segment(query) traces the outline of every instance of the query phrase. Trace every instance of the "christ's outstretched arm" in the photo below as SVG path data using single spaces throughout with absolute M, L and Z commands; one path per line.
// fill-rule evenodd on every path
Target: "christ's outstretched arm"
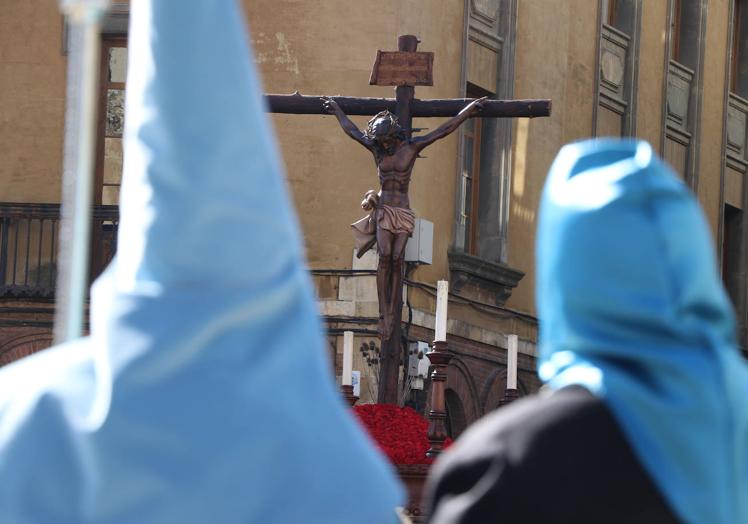
M 371 151 L 373 147 L 373 141 L 365 136 L 361 131 L 347 116 L 333 99 L 325 96 L 323 104 L 327 112 L 336 116 L 341 127 L 347 135 L 361 144 Z
M 479 113 L 483 106 L 483 103 L 488 97 L 483 97 L 473 101 L 464 108 L 455 116 L 431 132 L 423 136 L 414 138 L 412 141 L 419 151 L 436 141 L 447 136 L 457 129 L 466 119 Z

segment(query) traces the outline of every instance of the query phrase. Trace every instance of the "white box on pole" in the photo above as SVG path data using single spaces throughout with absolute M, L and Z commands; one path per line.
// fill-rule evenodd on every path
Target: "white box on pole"
M 416 218 L 415 221 L 413 234 L 408 240 L 405 251 L 405 262 L 414 262 L 426 264 L 432 264 L 433 240 L 433 223 L 427 220 L 420 218 Z

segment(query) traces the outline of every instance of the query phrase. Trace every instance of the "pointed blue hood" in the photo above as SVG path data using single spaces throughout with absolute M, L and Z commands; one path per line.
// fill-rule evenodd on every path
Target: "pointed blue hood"
M 540 320 L 539 374 L 554 390 L 572 384 L 583 385 L 606 402 L 645 467 L 679 516 L 688 523 L 748 523 L 748 372 L 736 348 L 733 313 L 717 273 L 712 242 L 705 219 L 691 193 L 656 156 L 647 143 L 631 140 L 594 140 L 570 144 L 561 150 L 549 173 L 542 200 L 537 241 L 537 302 Z
M 136 0 L 131 3 L 124 168 L 117 258 L 93 288 L 91 337 L 45 351 L 0 370 L 0 523 L 124 522 L 129 523 L 394 523 L 396 508 L 403 494 L 393 471 L 354 420 L 334 385 L 310 281 L 303 258 L 299 229 L 287 195 L 273 135 L 266 116 L 240 10 L 234 0 Z

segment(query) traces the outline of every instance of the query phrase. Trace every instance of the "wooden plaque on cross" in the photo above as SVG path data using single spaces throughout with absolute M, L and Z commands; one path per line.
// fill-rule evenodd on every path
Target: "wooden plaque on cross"
M 433 86 L 433 52 L 418 52 L 398 51 L 390 52 L 378 50 L 369 82 L 370 85 L 385 86 Z

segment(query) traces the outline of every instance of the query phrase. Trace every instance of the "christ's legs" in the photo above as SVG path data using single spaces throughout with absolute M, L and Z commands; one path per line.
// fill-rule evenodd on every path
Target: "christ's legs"
M 377 273 L 377 286 L 380 320 L 380 329 L 383 339 L 388 339 L 391 333 L 390 294 L 390 288 L 392 269 L 392 249 L 395 242 L 395 236 L 389 231 L 377 226 L 377 243 L 379 259 Z
M 400 233 L 395 236 L 393 244 L 390 283 L 390 297 L 389 304 L 392 322 L 397 322 L 400 320 L 402 295 L 403 275 L 404 273 L 403 269 L 405 249 L 409 235 L 406 233 Z

